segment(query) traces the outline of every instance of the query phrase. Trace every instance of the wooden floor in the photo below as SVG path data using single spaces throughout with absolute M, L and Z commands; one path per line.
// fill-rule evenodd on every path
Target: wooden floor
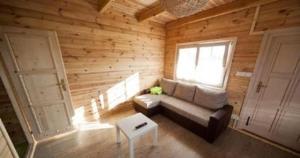
M 209 144 L 201 138 L 178 125 L 162 115 L 157 115 L 151 118 L 159 124 L 159 141 L 158 146 L 153 147 L 152 144 L 151 134 L 147 135 L 136 141 L 135 146 L 135 155 L 139 158 L 291 158 L 296 156 L 255 139 L 231 129 L 227 129 L 213 144 Z M 82 127 L 81 131 L 72 134 L 56 140 L 39 144 L 36 149 L 35 158 L 123 158 L 128 157 L 128 148 L 127 141 L 123 135 L 121 139 L 121 145 L 117 145 L 115 142 L 115 133 L 114 122 L 124 117 L 134 114 L 134 111 L 128 111 L 122 113 L 113 115 L 108 119 L 103 119 L 100 124 L 98 123 Z

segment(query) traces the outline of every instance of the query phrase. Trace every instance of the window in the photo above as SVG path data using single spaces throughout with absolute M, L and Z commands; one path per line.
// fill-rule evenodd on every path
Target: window
M 220 41 L 211 42 L 188 44 L 182 44 L 178 46 L 177 62 L 176 69 L 176 79 L 190 82 L 194 82 L 206 86 L 225 89 L 226 84 L 231 61 L 233 54 L 233 50 L 236 40 L 218 40 Z

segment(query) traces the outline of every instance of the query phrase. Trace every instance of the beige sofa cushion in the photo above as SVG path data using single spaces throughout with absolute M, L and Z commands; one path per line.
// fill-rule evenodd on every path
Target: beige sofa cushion
M 173 96 L 174 96 L 183 100 L 187 101 L 192 102 L 194 97 L 196 86 L 188 84 L 181 83 L 177 83 L 174 94 Z
M 221 90 L 214 90 L 206 89 L 198 87 L 197 86 L 194 98 L 194 103 L 200 106 L 202 106 L 211 109 L 215 110 L 221 108 L 225 105 L 227 104 L 227 95 L 225 91 Z
M 146 94 L 142 95 L 134 97 L 133 101 L 139 105 L 140 105 L 147 109 L 155 107 L 159 105 L 161 98 L 162 98 L 167 95 L 155 95 L 149 94 Z
M 161 102 L 160 104 L 166 108 L 175 112 L 198 123 L 206 127 L 208 127 L 208 124 L 210 116 L 214 113 L 214 111 L 204 108 L 182 100 L 172 97 L 163 97 L 165 98 L 161 98 Z
M 164 93 L 170 96 L 172 96 L 174 92 L 177 82 L 175 82 L 175 81 L 163 78 L 162 78 L 160 83 L 160 87 L 161 86 Z

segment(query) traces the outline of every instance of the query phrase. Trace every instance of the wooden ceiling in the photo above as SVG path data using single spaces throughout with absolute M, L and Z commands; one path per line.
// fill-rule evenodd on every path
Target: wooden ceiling
M 130 15 L 136 16 L 137 20 L 139 21 L 150 20 L 158 23 L 165 24 L 169 22 L 177 19 L 177 18 L 160 7 L 159 2 L 159 0 L 99 0 L 99 12 L 103 12 L 108 8 L 112 8 Z M 231 2 L 235 0 L 209 0 L 209 2 L 203 7 L 201 11 L 207 10 L 224 4 Z

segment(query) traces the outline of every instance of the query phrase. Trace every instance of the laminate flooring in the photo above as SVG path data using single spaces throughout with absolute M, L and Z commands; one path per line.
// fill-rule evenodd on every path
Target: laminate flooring
M 228 128 L 213 144 L 208 143 L 203 139 L 180 126 L 162 115 L 157 115 L 150 118 L 159 124 L 159 129 L 158 146 L 152 146 L 152 137 L 151 133 L 142 137 L 135 142 L 135 157 L 138 158 L 293 158 L 297 156 L 256 139 L 232 129 Z M 116 134 L 114 125 L 116 121 L 135 113 L 135 111 L 131 110 L 112 115 L 108 118 L 104 118 L 99 122 L 94 122 L 81 126 L 81 129 L 76 132 L 58 139 L 38 144 L 36 150 L 34 157 L 37 158 L 125 158 L 129 156 L 127 140 L 121 133 L 121 145 L 116 144 Z

